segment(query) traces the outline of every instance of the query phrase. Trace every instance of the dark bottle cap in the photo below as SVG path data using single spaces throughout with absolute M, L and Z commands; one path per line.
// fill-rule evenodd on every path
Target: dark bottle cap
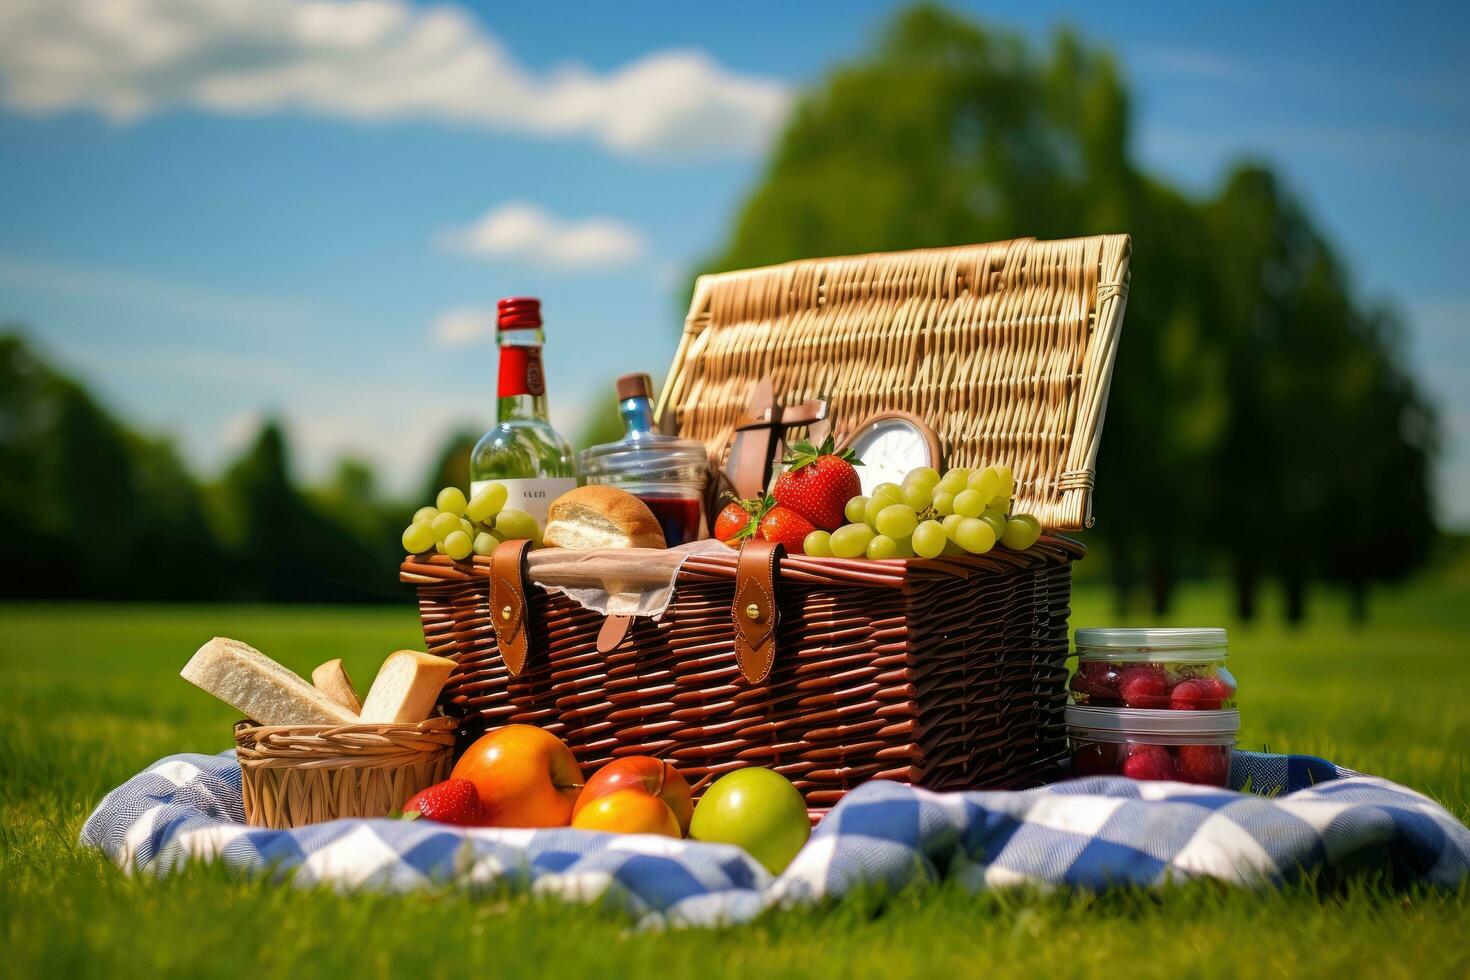
M 651 398 L 653 388 L 650 376 L 644 373 L 626 375 L 619 377 L 616 382 L 617 399 L 621 402 L 632 398 Z
M 497 305 L 498 311 L 498 329 L 502 331 L 520 329 L 539 329 L 542 325 L 539 299 L 532 297 L 509 297 L 500 299 Z

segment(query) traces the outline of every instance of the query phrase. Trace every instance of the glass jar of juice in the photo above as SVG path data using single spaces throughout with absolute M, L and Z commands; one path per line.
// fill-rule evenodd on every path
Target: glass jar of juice
M 704 496 L 710 472 L 708 455 L 702 442 L 664 435 L 655 431 L 650 398 L 652 386 L 647 374 L 621 376 L 616 383 L 619 407 L 626 431 L 622 439 L 586 449 L 579 457 L 580 470 L 586 483 L 614 486 L 640 498 L 659 520 L 668 548 L 704 537 Z
M 1236 681 L 1224 665 L 1228 652 L 1226 630 L 1217 628 L 1090 628 L 1076 630 L 1077 671 L 1069 682 L 1074 704 L 1083 706 L 1170 710 L 1210 711 L 1235 707 Z

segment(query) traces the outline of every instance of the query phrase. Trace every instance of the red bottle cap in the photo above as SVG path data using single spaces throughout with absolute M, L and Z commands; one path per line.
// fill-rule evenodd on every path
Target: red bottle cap
M 540 299 L 532 297 L 507 297 L 498 301 L 498 329 L 502 331 L 520 329 L 538 329 L 543 325 L 540 310 Z

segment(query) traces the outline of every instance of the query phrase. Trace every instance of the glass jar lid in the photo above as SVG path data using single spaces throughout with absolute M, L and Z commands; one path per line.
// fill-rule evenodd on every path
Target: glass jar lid
M 1228 653 L 1226 629 L 1220 628 L 1085 628 L 1075 631 L 1076 652 L 1081 659 L 1160 662 L 1184 662 L 1223 659 Z
M 709 458 L 703 442 L 655 433 L 634 433 L 614 442 L 591 447 L 580 454 L 579 461 L 582 475 L 588 482 L 618 484 L 630 482 L 661 483 L 686 483 L 703 488 L 709 472 Z
M 1198 736 L 1202 739 L 1228 736 L 1233 740 L 1239 729 L 1239 712 L 1234 709 L 1207 711 L 1182 711 L 1067 705 L 1064 715 L 1066 726 L 1078 732 L 1095 732 L 1129 736 Z

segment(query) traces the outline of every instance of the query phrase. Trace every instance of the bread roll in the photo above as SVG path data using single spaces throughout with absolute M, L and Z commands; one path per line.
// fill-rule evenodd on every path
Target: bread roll
M 548 520 L 543 536 L 544 545 L 574 550 L 588 550 L 600 548 L 666 548 L 666 542 L 659 523 L 648 506 L 631 493 L 608 486 L 590 485 L 572 490 L 553 501 L 548 510 Z
M 342 661 L 339 657 L 319 665 L 311 674 L 313 686 L 343 707 L 356 714 L 361 712 L 362 708 L 352 682 L 343 665 Z

